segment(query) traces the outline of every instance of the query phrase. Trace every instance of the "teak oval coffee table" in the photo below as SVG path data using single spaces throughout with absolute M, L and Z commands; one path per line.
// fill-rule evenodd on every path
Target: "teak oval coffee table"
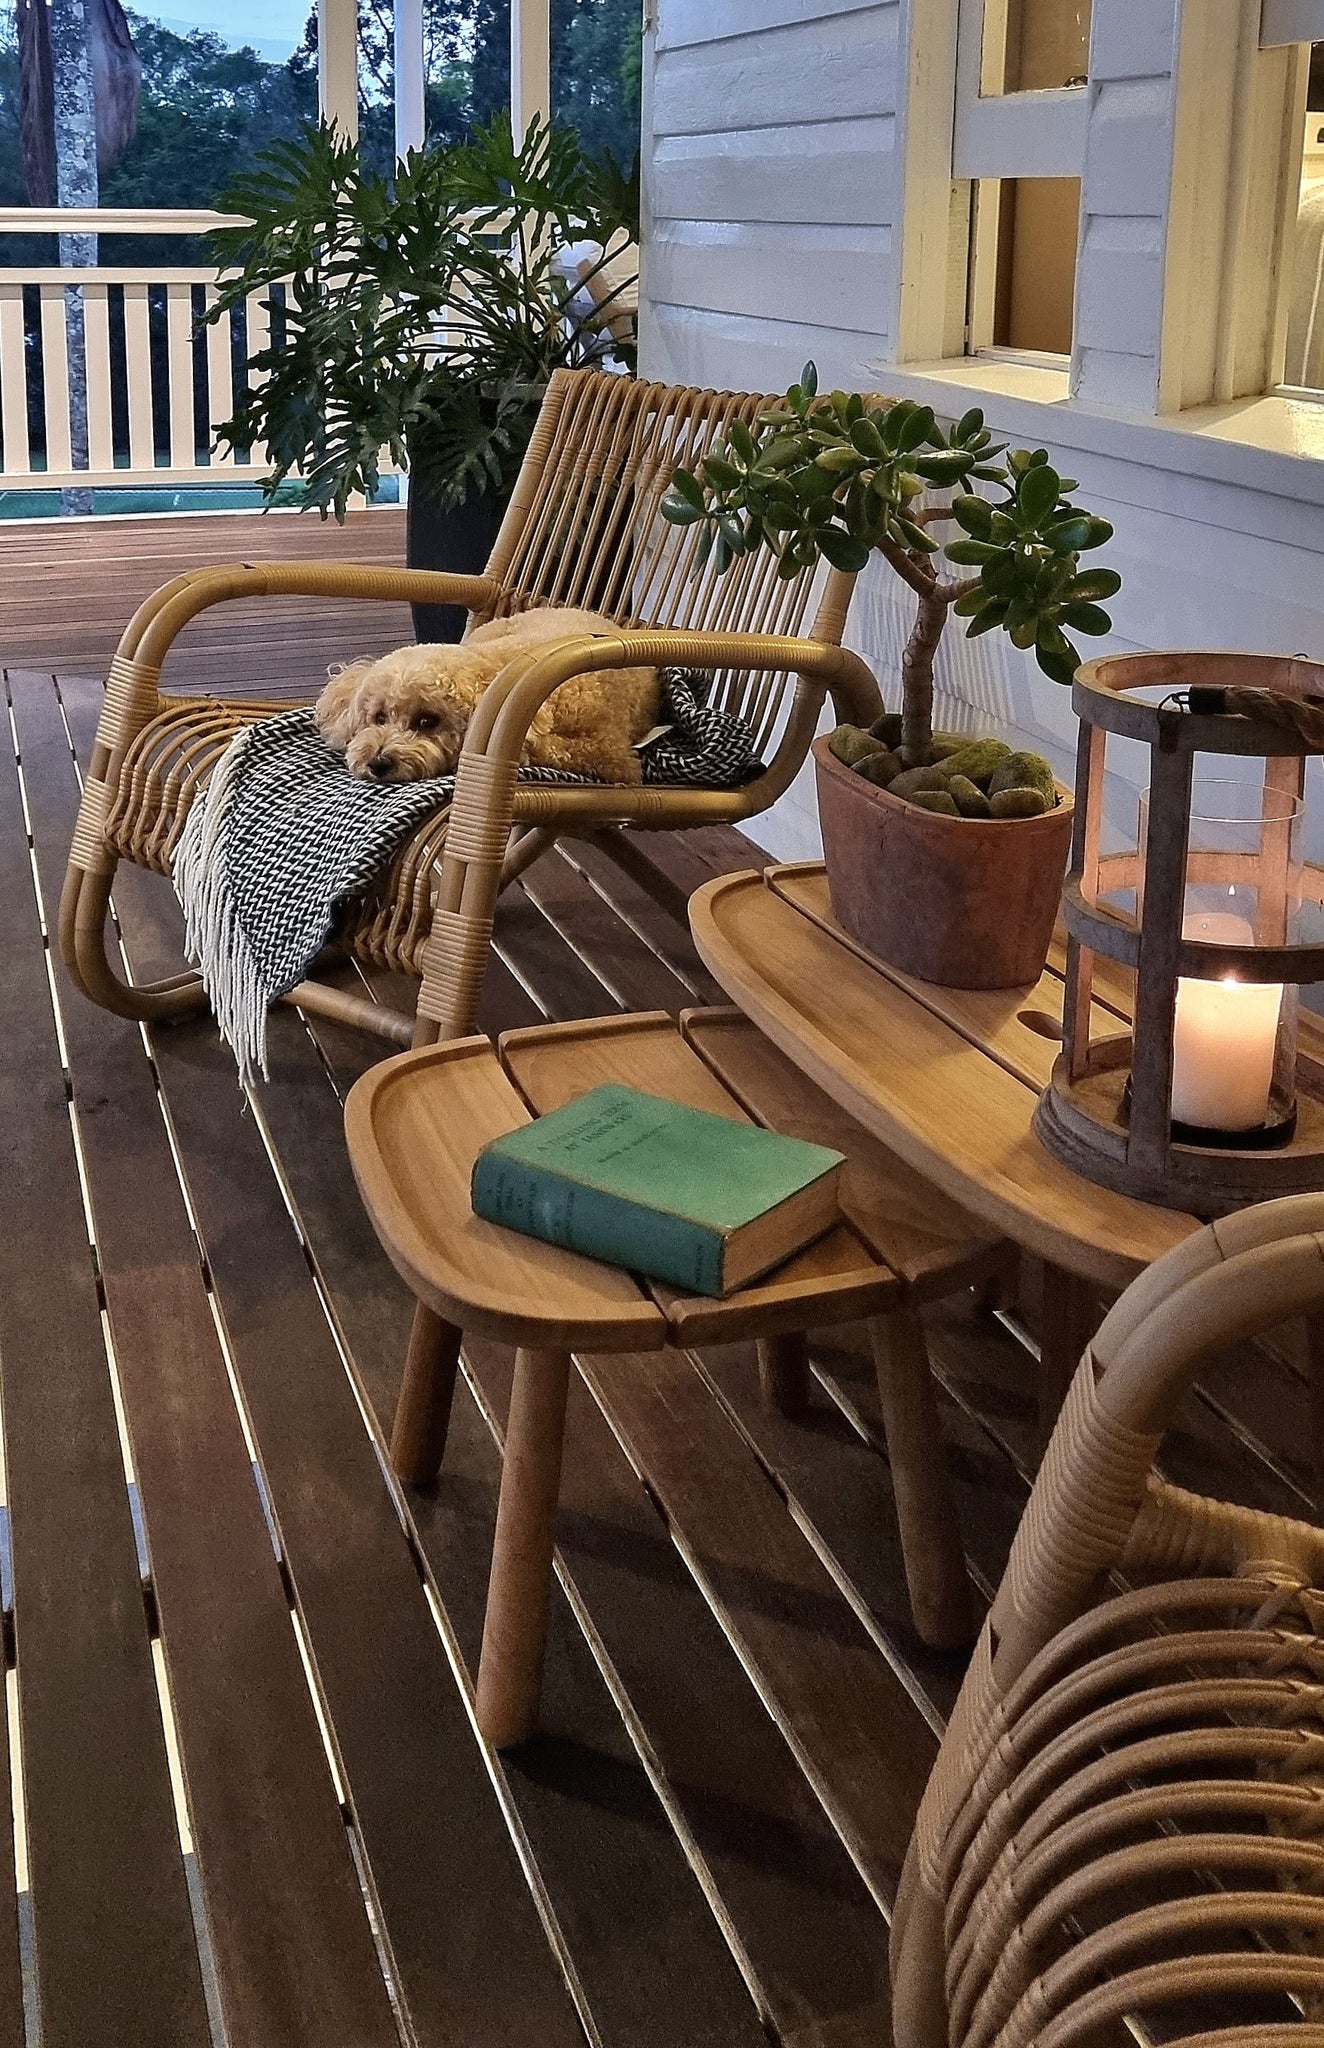
M 1157 1257 L 1200 1227 L 1195 1217 L 1135 1200 L 1095 1185 L 1052 1158 L 1032 1132 L 1032 1116 L 1058 1050 L 1064 981 L 1050 966 L 1036 987 L 1009 991 L 964 991 L 916 981 L 868 955 L 835 924 L 824 866 L 816 862 L 737 873 L 703 886 L 690 900 L 690 926 L 700 956 L 735 1004 L 801 1070 L 903 1161 L 987 1227 L 1047 1262 L 1040 1399 L 1045 1436 L 1088 1338 L 1097 1293 L 1116 1294 Z M 1118 1034 L 1130 1026 L 1120 989 L 1115 1014 Z

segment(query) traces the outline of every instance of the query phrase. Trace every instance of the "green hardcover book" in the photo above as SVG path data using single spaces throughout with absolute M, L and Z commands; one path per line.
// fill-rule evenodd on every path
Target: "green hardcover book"
M 605 1084 L 487 1145 L 475 1163 L 471 1195 L 476 1214 L 495 1223 L 699 1294 L 719 1296 L 747 1284 L 828 1230 L 838 1218 L 837 1185 L 843 1160 L 840 1153 L 616 1084 Z

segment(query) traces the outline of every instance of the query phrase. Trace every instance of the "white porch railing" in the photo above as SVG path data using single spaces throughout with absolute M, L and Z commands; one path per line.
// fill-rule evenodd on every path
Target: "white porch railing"
M 220 273 L 209 267 L 0 268 L 0 485 L 9 488 L 94 488 L 256 482 L 269 471 L 262 448 L 214 453 L 213 427 L 231 414 L 247 357 L 266 347 L 270 324 L 264 291 L 210 327 L 199 326 L 204 313 L 216 300 Z M 221 214 L 0 209 L 0 232 L 86 236 L 93 233 L 198 235 L 230 222 Z

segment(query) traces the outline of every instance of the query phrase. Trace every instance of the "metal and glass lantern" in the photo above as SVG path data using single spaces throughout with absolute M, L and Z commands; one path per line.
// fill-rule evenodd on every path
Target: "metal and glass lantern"
M 1081 667 L 1072 695 L 1080 726 L 1073 850 L 1063 901 L 1068 940 L 1063 1045 L 1035 1125 L 1045 1145 L 1083 1175 L 1124 1192 L 1209 1217 L 1281 1193 L 1324 1187 L 1324 1077 L 1297 1057 L 1298 986 L 1324 979 L 1321 920 L 1324 870 L 1304 862 L 1302 840 L 1305 760 L 1324 751 L 1324 663 L 1251 654 L 1162 654 L 1106 658 Z M 1141 800 L 1136 845 L 1122 852 L 1101 851 L 1104 783 L 1109 737 L 1141 742 L 1149 749 L 1149 784 Z

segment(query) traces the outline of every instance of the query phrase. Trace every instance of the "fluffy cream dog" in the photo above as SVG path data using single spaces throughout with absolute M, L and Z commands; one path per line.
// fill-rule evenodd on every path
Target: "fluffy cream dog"
M 392 784 L 446 775 L 455 770 L 470 716 L 487 686 L 516 657 L 558 639 L 620 631 L 611 620 L 589 611 L 543 607 L 481 625 L 463 643 L 410 645 L 380 658 L 349 665 L 333 675 L 314 708 L 319 729 L 330 747 L 344 753 L 349 770 L 357 776 Z M 521 757 L 525 763 L 585 774 L 611 783 L 639 784 L 642 772 L 636 747 L 657 722 L 660 693 L 657 670 L 640 667 L 589 672 L 562 683 L 536 714 Z

